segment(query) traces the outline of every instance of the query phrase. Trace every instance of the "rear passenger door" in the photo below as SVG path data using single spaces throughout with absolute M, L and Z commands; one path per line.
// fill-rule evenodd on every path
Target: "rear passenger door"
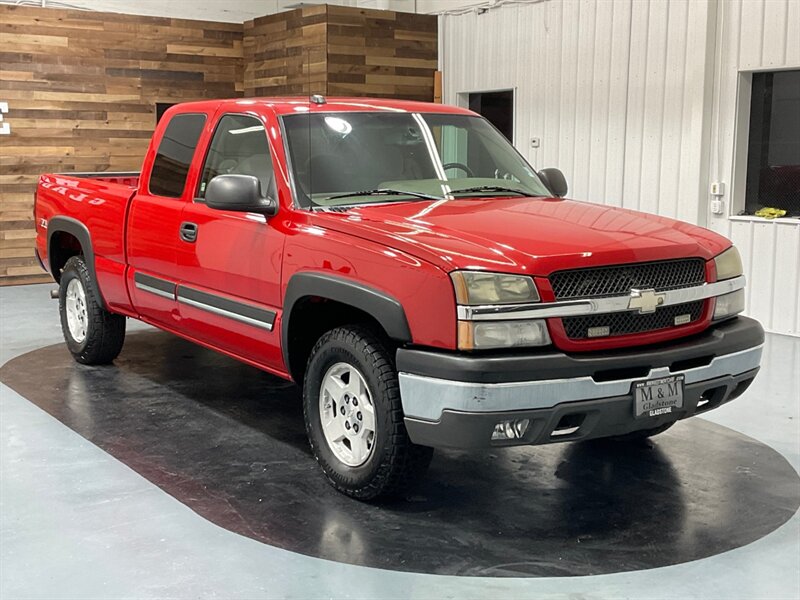
M 139 190 L 132 201 L 128 214 L 126 233 L 126 243 L 129 268 L 128 283 L 135 309 L 147 320 L 172 328 L 176 327 L 179 318 L 175 293 L 178 280 L 177 250 L 181 226 L 181 218 L 186 201 L 194 195 L 186 186 L 198 143 L 209 115 L 202 113 L 178 113 L 170 117 L 159 140 L 154 140 L 155 145 L 144 165 L 150 165 L 150 172 L 143 172 Z
M 177 249 L 181 276 L 178 291 L 178 302 L 183 329 L 197 339 L 270 368 L 280 369 L 282 364 L 279 341 L 280 280 L 284 234 L 280 226 L 281 213 L 269 219 L 260 214 L 215 210 L 206 206 L 204 197 L 207 186 L 213 177 L 223 174 L 246 174 L 259 178 L 262 194 L 277 198 L 275 168 L 265 121 L 254 115 L 235 113 L 221 115 L 214 130 L 196 186 L 194 199 L 186 204 L 181 220 L 194 226 L 197 234 L 193 240 L 182 239 Z

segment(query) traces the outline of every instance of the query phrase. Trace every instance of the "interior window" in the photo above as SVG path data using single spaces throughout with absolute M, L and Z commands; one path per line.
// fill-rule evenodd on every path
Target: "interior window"
M 178 114 L 171 118 L 159 145 L 152 169 L 148 186 L 151 194 L 174 198 L 178 198 L 182 196 L 188 171 L 201 133 L 205 124 L 206 116 L 202 114 Z
M 208 183 L 215 177 L 224 174 L 252 175 L 260 180 L 262 195 L 276 197 L 274 171 L 265 130 L 263 123 L 254 117 L 246 115 L 231 114 L 221 117 L 210 144 L 196 198 L 203 200 Z
M 800 70 L 753 73 L 748 152 L 746 194 L 746 214 L 752 214 L 766 207 L 786 212 L 784 216 L 800 216 L 800 118 Z

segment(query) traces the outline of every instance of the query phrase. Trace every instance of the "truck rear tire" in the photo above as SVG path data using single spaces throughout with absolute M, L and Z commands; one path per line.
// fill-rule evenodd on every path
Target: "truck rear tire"
M 424 475 L 431 460 L 434 449 L 412 444 L 405 429 L 397 375 L 393 358 L 384 341 L 370 328 L 359 325 L 338 327 L 326 333 L 318 340 L 311 353 L 305 375 L 303 392 L 305 424 L 312 451 L 331 485 L 342 493 L 360 500 L 382 499 L 404 494 Z
M 93 290 L 90 273 L 82 256 L 74 256 L 68 259 L 62 272 L 59 284 L 59 308 L 62 330 L 68 348 L 77 362 L 89 365 L 109 364 L 118 356 L 124 344 L 126 321 L 124 316 L 111 313 L 104 309 Z

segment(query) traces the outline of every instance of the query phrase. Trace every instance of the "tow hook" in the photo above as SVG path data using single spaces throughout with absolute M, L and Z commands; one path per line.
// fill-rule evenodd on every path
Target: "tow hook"
M 59 288 L 54 288 L 50 290 L 50 298 L 53 299 L 58 299 L 59 297 Z

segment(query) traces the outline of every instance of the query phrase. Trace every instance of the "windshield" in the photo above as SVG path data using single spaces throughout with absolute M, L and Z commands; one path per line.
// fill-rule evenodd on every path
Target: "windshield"
M 296 194 L 302 207 L 348 205 L 427 198 L 440 199 L 463 196 L 548 196 L 552 195 L 510 143 L 483 118 L 469 115 L 356 112 L 350 113 L 324 113 L 289 115 L 282 117 Z

